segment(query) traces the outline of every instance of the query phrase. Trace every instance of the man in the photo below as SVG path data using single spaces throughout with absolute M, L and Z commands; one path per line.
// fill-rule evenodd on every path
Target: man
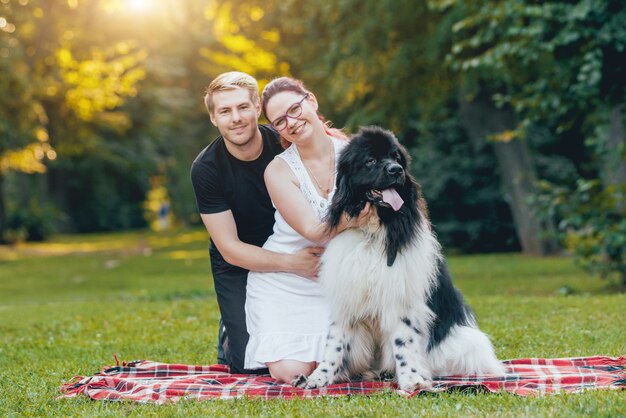
M 246 329 L 244 305 L 248 270 L 263 271 L 285 271 L 312 278 L 317 275 L 322 248 L 308 248 L 293 254 L 279 254 L 260 248 L 272 232 L 274 221 L 274 209 L 264 183 L 263 176 L 267 164 L 283 150 L 278 141 L 278 134 L 268 126 L 257 125 L 261 111 L 257 80 L 242 72 L 228 72 L 219 76 L 210 83 L 204 99 L 211 121 L 221 134 L 197 156 L 192 165 L 191 172 L 192 181 L 201 218 L 211 238 L 209 251 L 218 304 L 228 340 L 225 357 L 233 373 L 260 372 L 244 370 L 243 366 L 248 334 Z

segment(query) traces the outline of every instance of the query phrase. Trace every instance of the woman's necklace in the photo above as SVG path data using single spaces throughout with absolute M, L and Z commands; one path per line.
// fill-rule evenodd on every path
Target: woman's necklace
M 320 191 L 322 191 L 327 197 L 332 189 L 334 181 L 334 164 L 335 166 L 334 157 L 334 148 L 331 140 L 329 139 L 331 154 L 330 165 L 329 169 L 330 174 L 328 183 L 328 187 L 323 188 L 317 178 L 305 163 L 303 159 L 302 161 L 303 165 L 314 181 Z

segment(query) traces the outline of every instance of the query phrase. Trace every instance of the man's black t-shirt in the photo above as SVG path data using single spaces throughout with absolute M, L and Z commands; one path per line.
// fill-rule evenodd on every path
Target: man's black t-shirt
M 237 227 L 238 236 L 241 241 L 252 245 L 261 246 L 272 233 L 274 222 L 274 208 L 264 183 L 263 174 L 270 161 L 283 150 L 278 140 L 279 136 L 271 127 L 259 125 L 263 143 L 262 154 L 254 161 L 242 161 L 229 154 L 222 136 L 218 137 L 197 156 L 192 165 L 191 176 L 198 208 L 201 214 L 211 214 L 231 210 Z M 211 239 L 210 253 L 214 272 L 238 268 L 225 262 Z

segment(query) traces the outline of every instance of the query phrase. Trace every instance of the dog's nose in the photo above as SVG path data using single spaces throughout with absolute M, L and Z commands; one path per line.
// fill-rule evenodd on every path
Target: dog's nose
M 392 163 L 394 164 L 389 164 L 386 169 L 388 173 L 388 174 L 396 176 L 397 175 L 401 174 L 403 171 L 403 169 L 401 165 L 396 163 Z

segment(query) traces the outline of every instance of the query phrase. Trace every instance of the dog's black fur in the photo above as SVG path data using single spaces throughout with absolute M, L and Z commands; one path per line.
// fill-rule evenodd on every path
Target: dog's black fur
M 427 216 L 426 205 L 419 185 L 406 170 L 410 160 L 408 153 L 390 132 L 377 127 L 370 127 L 363 129 L 351 139 L 350 143 L 341 155 L 338 162 L 338 172 L 336 181 L 337 189 L 332 201 L 327 220 L 328 226 L 334 229 L 339 224 L 341 216 L 345 212 L 352 217 L 357 216 L 363 209 L 367 201 L 371 202 L 376 209 L 381 222 L 385 227 L 386 239 L 387 265 L 392 266 L 398 252 L 414 239 L 422 216 Z M 383 190 L 392 186 L 406 202 L 397 213 L 377 196 L 371 194 L 372 189 Z

